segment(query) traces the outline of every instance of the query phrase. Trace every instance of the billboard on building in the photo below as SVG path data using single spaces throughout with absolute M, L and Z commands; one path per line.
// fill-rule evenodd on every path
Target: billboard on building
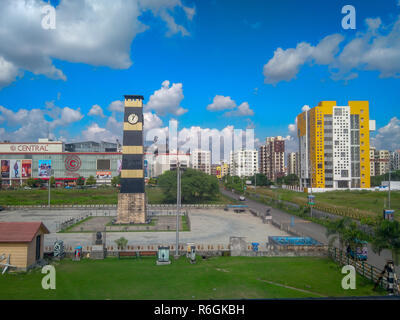
M 39 160 L 38 163 L 38 176 L 41 177 L 47 178 L 51 176 L 51 160 Z
M 110 171 L 97 171 L 96 174 L 97 179 L 111 179 L 112 175 L 112 172 Z
M 9 179 L 10 177 L 10 160 L 1 160 L 1 178 L 4 179 Z
M 31 178 L 32 174 L 32 160 L 22 160 L 22 178 Z
M 17 179 L 21 178 L 21 170 L 22 172 L 21 160 L 10 160 L 10 174 L 12 179 Z

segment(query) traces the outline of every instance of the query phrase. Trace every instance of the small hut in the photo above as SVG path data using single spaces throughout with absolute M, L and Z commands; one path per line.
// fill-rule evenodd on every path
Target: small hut
M 19 270 L 23 270 L 25 271 L 32 267 L 43 258 L 44 248 L 44 235 L 51 233 L 42 222 L 0 222 L 0 256 L 7 257 L 10 255 L 10 264 L 14 266 Z

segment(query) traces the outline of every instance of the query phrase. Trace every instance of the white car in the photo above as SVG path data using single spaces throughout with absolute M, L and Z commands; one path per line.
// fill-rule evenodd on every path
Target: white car
M 244 196 L 240 196 L 239 199 L 241 201 L 245 201 L 246 200 Z

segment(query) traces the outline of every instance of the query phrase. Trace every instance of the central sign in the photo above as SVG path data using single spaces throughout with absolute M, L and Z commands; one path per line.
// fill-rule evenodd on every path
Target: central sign
M 0 153 L 58 153 L 62 152 L 62 142 L 56 142 L 54 143 L 0 143 Z

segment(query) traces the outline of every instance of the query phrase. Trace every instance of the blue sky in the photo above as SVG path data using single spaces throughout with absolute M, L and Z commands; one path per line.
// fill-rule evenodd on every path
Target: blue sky
M 108 107 L 113 101 L 121 100 L 124 94 L 142 94 L 148 102 L 165 80 L 169 80 L 168 88 L 181 83 L 179 93 L 184 96 L 161 104 L 147 110 L 157 117 L 159 127 L 166 126 L 171 118 L 178 119 L 180 128 L 194 126 L 221 129 L 231 125 L 237 128 L 255 127 L 256 137 L 262 142 L 266 136 L 282 135 L 286 137 L 294 134 L 288 128 L 304 105 L 315 106 L 320 100 L 336 100 L 339 105 L 346 105 L 348 100 L 369 100 L 371 118 L 377 120 L 377 128 L 383 128 L 376 143 L 379 147 L 398 148 L 393 136 L 399 135 L 400 63 L 383 57 L 370 58 L 381 46 L 390 50 L 389 58 L 400 57 L 400 30 L 395 29 L 400 15 L 400 7 L 396 0 L 372 1 L 351 1 L 356 10 L 356 30 L 343 30 L 341 23 L 343 16 L 341 9 L 349 1 L 299 1 L 295 0 L 269 1 L 171 1 L 171 6 L 165 6 L 161 1 L 153 0 L 151 6 L 142 8 L 130 20 L 138 20 L 143 27 L 134 27 L 136 34 L 118 37 L 133 26 L 121 26 L 118 17 L 103 29 L 100 15 L 98 35 L 92 29 L 82 41 L 82 47 L 74 43 L 74 51 L 67 52 L 61 40 L 48 40 L 51 30 L 30 31 L 24 11 L 23 15 L 7 1 L 0 5 L 20 16 L 22 21 L 18 28 L 7 25 L 5 16 L 0 19 L 0 31 L 5 30 L 14 38 L 25 43 L 34 56 L 47 57 L 55 68 L 62 71 L 65 79 L 37 66 L 28 52 L 0 46 L 0 72 L 2 56 L 9 65 L 10 77 L 2 80 L 0 75 L 0 120 L 0 139 L 17 139 L 22 131 L 32 130 L 32 141 L 43 131 L 46 125 L 32 124 L 25 130 L 26 122 L 21 115 L 21 123 L 16 119 L 18 110 L 43 110 L 45 122 L 56 122 L 49 126 L 54 137 L 69 140 L 80 140 L 94 136 L 83 132 L 93 125 L 108 131 L 99 131 L 99 137 L 116 134 L 110 128 L 110 116 L 120 123 L 123 113 L 110 111 Z M 347 69 L 349 58 L 338 59 L 344 48 L 356 38 L 363 38 L 370 53 Z M 332 49 L 332 60 L 323 62 L 316 57 L 316 46 L 328 35 L 342 35 L 341 41 Z M 271 64 L 268 75 L 263 74 L 263 68 L 273 58 L 278 47 L 284 51 L 293 49 L 291 58 L 300 60 L 295 67 L 288 67 L 287 73 L 296 72 L 293 77 L 280 70 L 281 65 L 291 64 L 288 56 Z M 233 99 L 230 109 L 211 111 L 206 109 L 217 95 Z M 96 28 L 90 7 L 75 14 L 85 20 L 87 28 Z M 68 11 L 57 2 L 57 28 L 66 24 Z M 132 64 L 128 68 L 121 62 L 113 63 L 119 49 L 127 54 Z M 88 115 L 93 105 L 100 106 L 104 116 Z M 380 19 L 377 29 L 366 23 L 367 18 Z M 243 114 L 238 111 L 238 106 L 247 101 L 248 107 Z M 100 62 L 94 58 L 97 53 L 109 51 Z M 307 43 L 306 51 L 294 50 L 299 43 Z M 188 110 L 185 114 L 173 114 L 178 107 Z M 337 79 L 333 80 L 332 71 L 341 71 Z M 93 39 L 95 51 L 87 49 Z M 78 110 L 79 114 L 67 115 L 70 110 Z M 90 0 L 76 0 L 82 6 Z M 96 43 L 97 37 L 107 39 L 102 42 Z M 44 3 L 36 0 L 38 9 Z M 7 10 L 0 10 L 0 15 L 6 15 Z M 110 38 L 105 36 L 104 32 L 111 32 Z M 388 69 L 394 70 L 394 74 L 387 74 Z M 364 54 L 355 50 L 355 56 Z M 384 39 L 391 32 L 393 37 Z M 28 13 L 34 16 L 38 10 Z M 193 17 L 186 10 L 192 10 Z M 27 38 L 29 32 L 35 35 Z

